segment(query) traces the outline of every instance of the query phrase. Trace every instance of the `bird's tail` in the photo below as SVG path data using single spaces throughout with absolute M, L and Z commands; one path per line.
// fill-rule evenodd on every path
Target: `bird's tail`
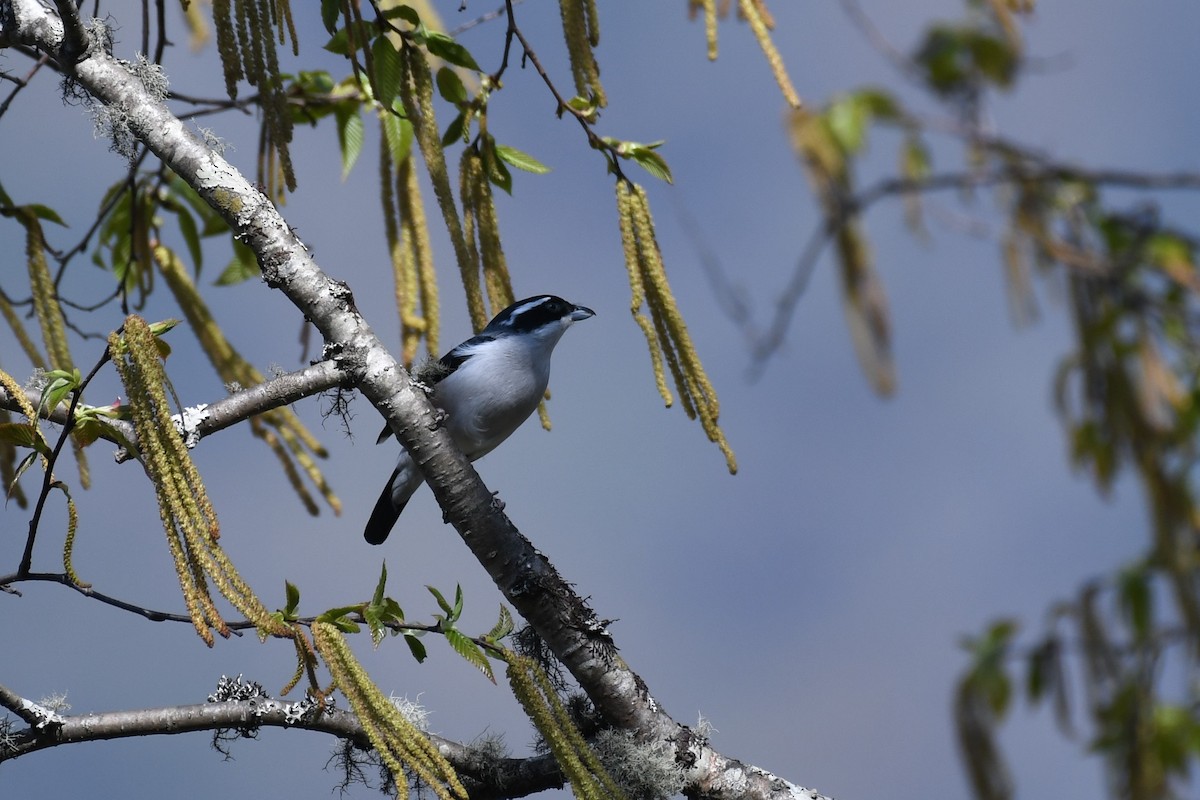
M 398 478 L 399 469 L 392 473 L 379 498 L 364 529 L 364 537 L 367 542 L 373 545 L 382 544 L 387 538 L 395 524 L 407 501 L 403 502 L 397 507 L 393 499 L 393 483 Z

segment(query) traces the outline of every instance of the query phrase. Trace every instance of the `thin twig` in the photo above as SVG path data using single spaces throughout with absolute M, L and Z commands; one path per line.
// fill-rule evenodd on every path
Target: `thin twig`
M 75 412 L 84 390 L 110 357 L 110 350 L 106 346 L 100 358 L 78 387 L 73 391 L 71 401 L 67 411 L 67 416 L 58 440 L 45 464 L 43 482 L 29 525 L 26 544 L 18 570 L 18 575 L 28 574 L 31 567 L 33 549 L 42 513 L 50 492 L 54 484 L 53 471 L 58 458 L 70 435 L 75 423 Z

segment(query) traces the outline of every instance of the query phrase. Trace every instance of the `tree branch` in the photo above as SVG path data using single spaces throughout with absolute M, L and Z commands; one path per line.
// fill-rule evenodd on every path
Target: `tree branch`
M 24 730 L 7 732 L 0 740 L 0 762 L 61 745 L 156 735 L 168 735 L 228 729 L 252 731 L 264 728 L 291 728 L 327 734 L 350 740 L 363 749 L 371 748 L 365 732 L 353 712 L 336 708 L 319 709 L 312 702 L 285 702 L 268 697 L 142 709 L 103 712 L 64 716 L 47 709 L 0 685 L 0 703 L 31 726 Z M 460 774 L 472 779 L 471 797 L 518 797 L 563 786 L 564 777 L 550 754 L 528 758 L 490 758 L 471 746 L 429 733 L 425 734 Z
M 234 393 L 211 404 L 200 404 L 185 420 L 175 419 L 182 433 L 195 441 L 232 426 L 254 416 L 340 386 L 347 387 L 351 385 L 351 376 L 334 361 L 325 360 L 296 371 L 280 375 L 263 383 Z M 102 432 L 101 437 L 122 447 L 115 459 L 120 463 L 131 459 L 132 455 L 123 449 L 126 442 L 136 445 L 138 440 L 130 422 L 119 419 L 107 419 L 105 423 L 115 429 L 116 433 Z M 61 405 L 44 413 L 42 418 L 65 426 L 69 418 L 67 410 Z M 18 412 L 22 409 L 16 400 L 0 385 L 0 408 Z M 41 396 L 38 391 L 28 390 L 25 395 L 36 408 Z
M 99 101 L 119 112 L 139 139 L 215 208 L 258 257 L 265 284 L 284 293 L 325 338 L 328 354 L 355 379 L 360 390 L 384 416 L 424 474 L 445 515 L 509 601 L 537 631 L 578 682 L 605 719 L 647 741 L 673 742 L 676 762 L 684 772 L 687 794 L 732 800 L 747 798 L 819 798 L 818 794 L 714 751 L 705 739 L 673 720 L 652 696 L 645 682 L 621 659 L 603 623 L 502 512 L 466 458 L 454 446 L 427 397 L 415 385 L 356 309 L 349 287 L 323 273 L 272 204 L 227 161 L 200 141 L 116 59 L 94 49 L 87 57 L 67 68 L 75 80 Z M 49 23 L 47 11 L 34 0 L 10 0 L 5 33 L 54 53 L 62 46 L 62 26 Z

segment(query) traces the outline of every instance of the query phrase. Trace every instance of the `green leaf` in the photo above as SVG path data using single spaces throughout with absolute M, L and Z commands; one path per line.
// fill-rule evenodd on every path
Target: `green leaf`
M 385 19 L 399 18 L 404 20 L 414 27 L 419 27 L 421 23 L 419 15 L 415 8 L 402 4 L 395 7 L 384 10 L 383 15 Z
M 199 277 L 202 266 L 202 251 L 198 229 L 194 217 L 181 205 L 175 211 L 179 226 L 192 262 L 194 276 Z
M 404 632 L 404 639 L 410 650 L 413 656 L 418 663 L 423 663 L 427 656 L 426 648 L 419 638 L 414 633 Z
M 471 639 L 455 629 L 451 628 L 443 632 L 447 641 L 456 652 L 477 668 L 495 685 L 496 680 L 489 661 L 481 648 Z
M 285 603 L 284 614 L 287 619 L 294 619 L 297 614 L 300 597 L 300 592 L 298 588 L 289 581 L 285 581 Z
M 384 593 L 386 585 L 387 577 L 386 561 L 383 561 L 381 569 L 381 573 L 375 589 L 371 603 L 374 606 L 382 606 L 384 599 Z
M 466 124 L 466 116 L 465 112 L 459 112 L 454 118 L 448 126 L 442 137 L 441 142 L 442 146 L 446 147 L 463 137 Z
M 1147 570 L 1144 563 L 1138 563 L 1121 571 L 1118 577 L 1118 593 L 1121 609 L 1137 641 L 1144 642 L 1152 632 L 1153 606 L 1153 594 Z
M 341 16 L 341 11 L 342 5 L 340 0 L 321 0 L 321 19 L 324 26 L 328 33 L 333 34 L 336 30 L 337 23 Z
M 387 36 L 381 35 L 376 38 L 372 45 L 372 56 L 374 71 L 374 88 L 376 100 L 385 108 L 390 108 L 396 97 L 401 79 L 402 72 L 400 54 Z
M 432 54 L 451 64 L 469 69 L 478 72 L 483 72 L 468 50 L 448 35 L 440 32 L 428 31 L 424 38 L 425 47 Z
M 38 450 L 46 449 L 37 430 L 31 424 L 22 422 L 0 423 L 0 440 L 14 445 L 33 448 Z
M 364 140 L 364 126 L 361 116 L 353 109 L 340 107 L 336 113 L 338 125 L 338 137 L 342 161 L 342 180 L 345 180 L 361 153 Z
M 58 407 L 69 393 L 80 385 L 82 377 L 77 368 L 71 371 L 61 370 L 53 370 L 45 373 L 48 380 L 42 391 L 39 402 L 39 413 L 44 413 Z
M 545 165 L 532 156 L 511 146 L 496 144 L 494 148 L 496 155 L 502 160 L 508 164 L 524 171 L 536 174 L 545 174 L 551 171 L 551 168 Z
M 410 121 L 401 115 L 384 111 L 381 115 L 383 134 L 387 143 L 393 164 L 398 165 L 402 163 L 409 157 L 413 136 L 413 127 Z
M 356 22 L 349 26 L 338 29 L 324 46 L 326 51 L 339 55 L 348 56 L 350 51 L 350 41 L 349 30 L 354 29 L 354 42 L 357 48 L 361 49 L 366 41 L 370 40 L 374 32 L 374 26 L 364 20 Z
M 13 480 L 9 487 L 8 491 L 10 496 L 18 481 L 23 474 L 32 464 L 38 456 L 38 452 L 29 452 L 19 463 L 15 471 Z M 43 455 L 49 457 L 50 453 L 48 448 L 43 445 L 35 449 L 39 450 L 44 449 Z
M 361 626 L 347 617 L 351 614 L 361 612 L 362 605 L 333 608 L 327 611 L 318 617 L 318 621 L 335 625 L 339 630 L 345 633 L 356 633 L 361 630 Z
M 501 640 L 514 630 L 514 622 L 512 616 L 507 607 L 501 603 L 499 619 L 495 626 L 483 637 L 492 642 Z
M 669 183 L 674 183 L 668 164 L 662 156 L 649 147 L 638 147 L 631 150 L 629 156 L 653 176 Z
M 64 227 L 68 227 L 56 211 L 48 206 L 41 204 L 28 204 L 25 208 L 33 212 L 37 218 L 56 223 Z
M 511 173 L 500 159 L 494 155 L 485 159 L 486 163 L 489 180 L 510 195 L 512 194 L 512 177 Z
M 466 88 L 456 71 L 449 67 L 442 66 L 438 71 L 436 77 L 436 82 L 439 93 L 446 101 L 457 105 L 465 103 L 470 99 Z
M 439 606 L 445 614 L 449 617 L 453 615 L 453 609 L 439 590 L 429 584 L 426 587 L 430 593 L 434 596 Z
M 234 257 L 214 283 L 214 285 L 224 286 L 235 285 L 249 279 L 259 277 L 261 273 L 256 259 L 252 250 L 234 239 L 233 245 Z
M 860 151 L 865 141 L 868 127 L 872 117 L 870 106 L 862 101 L 858 95 L 847 95 L 834 102 L 826 112 L 827 124 L 837 143 L 846 154 L 853 154 Z
M 75 423 L 72 428 L 71 433 L 72 437 L 80 446 L 87 447 L 97 441 L 108 426 L 103 425 L 99 420 L 93 417 L 77 415 Z

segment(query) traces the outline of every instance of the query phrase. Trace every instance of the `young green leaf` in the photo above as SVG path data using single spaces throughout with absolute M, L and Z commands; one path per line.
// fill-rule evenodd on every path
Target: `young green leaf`
M 494 148 L 496 155 L 502 160 L 508 164 L 524 171 L 536 174 L 544 174 L 550 172 L 550 168 L 532 156 L 511 146 L 497 144 Z
M 289 619 L 293 619 L 297 615 L 300 598 L 300 592 L 298 588 L 289 581 L 285 581 L 285 603 L 284 614 Z
M 371 603 L 374 606 L 382 606 L 384 599 L 384 594 L 387 578 L 386 559 L 382 564 L 380 576 L 375 589 Z
M 430 593 L 434 596 L 439 606 L 448 617 L 453 617 L 454 610 L 439 590 L 429 584 L 426 587 Z
M 359 624 L 348 618 L 350 614 L 361 612 L 361 604 L 330 609 L 318 617 L 317 621 L 332 624 L 344 633 L 357 633 L 362 629 Z
M 514 622 L 512 616 L 507 607 L 501 603 L 499 619 L 495 626 L 486 634 L 484 638 L 491 642 L 495 642 L 501 640 L 514 630 Z
M 423 663 L 427 656 L 426 648 L 416 634 L 408 632 L 403 633 L 405 642 L 408 646 L 413 656 L 418 663 Z
M 673 183 L 673 179 L 668 165 L 661 155 L 648 147 L 638 147 L 631 150 L 629 156 L 653 176 L 669 183 Z
M 481 648 L 471 639 L 457 630 L 452 628 L 443 632 L 447 641 L 456 652 L 477 668 L 495 685 L 496 681 L 489 661 Z

